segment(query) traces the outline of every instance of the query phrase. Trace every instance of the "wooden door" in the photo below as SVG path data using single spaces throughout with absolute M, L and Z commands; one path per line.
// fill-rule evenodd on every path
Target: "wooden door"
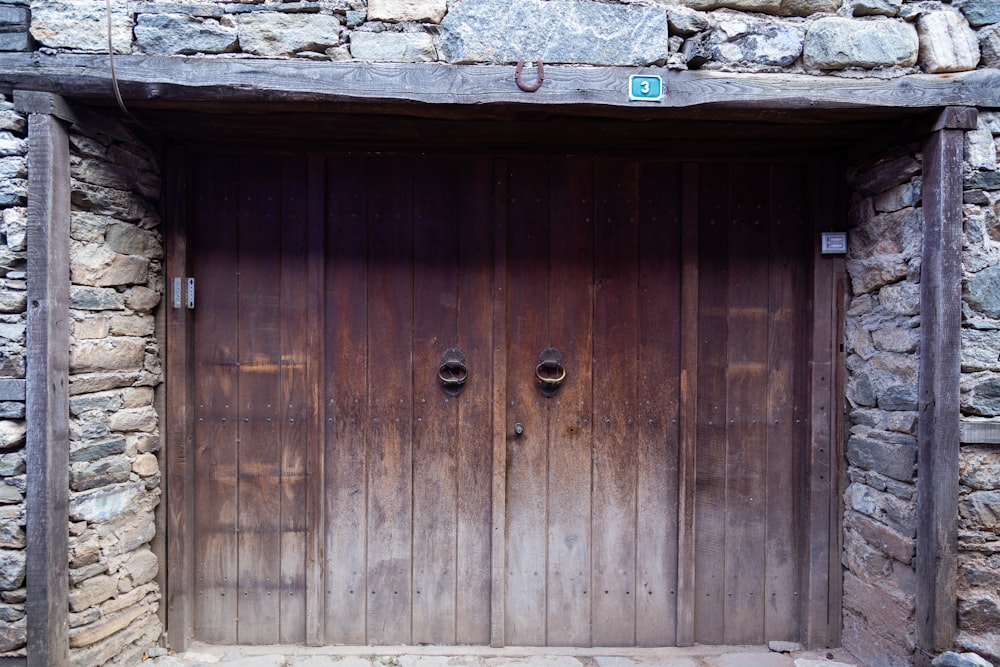
M 835 430 L 812 415 L 832 419 L 835 381 L 829 372 L 836 336 L 835 281 L 822 282 L 813 249 L 814 229 L 832 210 L 810 162 L 689 163 L 635 158 L 362 155 L 282 158 L 208 155 L 191 160 L 190 272 L 197 280 L 197 306 L 189 315 L 191 345 L 185 366 L 193 456 L 172 465 L 191 470 L 191 635 L 200 641 L 228 643 L 607 645 L 760 644 L 772 639 L 815 641 L 837 623 L 828 612 L 836 591 L 836 495 L 829 476 Z M 442 386 L 438 368 L 451 348 L 463 352 L 469 377 L 458 392 Z M 557 348 L 566 379 L 554 390 L 535 376 L 544 350 Z

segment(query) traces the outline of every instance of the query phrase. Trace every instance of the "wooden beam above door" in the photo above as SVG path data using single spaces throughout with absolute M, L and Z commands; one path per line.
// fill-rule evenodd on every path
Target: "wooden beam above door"
M 654 118 L 712 113 L 721 117 L 738 110 L 790 123 L 813 122 L 826 111 L 829 119 L 863 111 L 926 110 L 950 105 L 1000 107 L 1000 72 L 991 69 L 944 75 L 917 74 L 888 80 L 788 74 L 764 74 L 567 65 L 547 65 L 544 85 L 535 93 L 523 93 L 514 82 L 514 65 L 453 65 L 441 63 L 406 64 L 357 62 L 321 63 L 301 60 L 223 59 L 148 56 L 118 56 L 115 61 L 118 84 L 125 102 L 131 106 L 209 109 L 213 104 L 231 108 L 245 103 L 263 107 L 360 104 L 371 110 L 372 103 L 423 108 L 422 113 L 439 114 L 442 107 L 494 107 L 507 105 L 536 108 L 579 107 L 592 113 Z M 0 92 L 15 88 L 53 92 L 71 98 L 113 104 L 110 69 L 105 55 L 43 55 L 35 53 L 0 53 Z M 628 94 L 629 75 L 646 72 L 663 77 L 664 94 L 661 102 L 630 102 Z

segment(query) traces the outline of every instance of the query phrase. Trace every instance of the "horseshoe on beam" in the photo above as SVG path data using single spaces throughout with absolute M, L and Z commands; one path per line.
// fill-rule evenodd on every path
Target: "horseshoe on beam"
M 522 80 L 522 71 L 526 61 L 522 57 L 517 64 L 515 72 L 515 82 L 520 89 L 525 92 L 535 92 L 540 88 L 544 81 L 544 67 L 541 59 L 537 60 L 536 64 L 537 74 L 537 80 L 532 84 L 525 84 Z

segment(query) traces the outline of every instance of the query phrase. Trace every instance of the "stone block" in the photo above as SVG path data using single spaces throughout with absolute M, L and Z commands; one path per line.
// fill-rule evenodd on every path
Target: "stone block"
M 271 57 L 293 55 L 302 51 L 320 51 L 338 45 L 341 23 L 337 17 L 319 14 L 288 14 L 277 12 L 257 12 L 249 14 L 241 15 L 238 20 L 239 43 L 244 53 Z
M 130 477 L 132 465 L 128 459 L 122 456 L 116 456 L 94 461 L 71 464 L 69 472 L 70 488 L 74 491 L 84 491 L 127 481 Z
M 140 431 L 145 432 L 151 432 L 156 429 L 158 422 L 158 417 L 156 412 L 150 405 L 149 407 L 126 409 L 119 410 L 110 416 L 110 427 L 113 431 L 124 432 Z
M 1000 490 L 991 490 L 989 491 L 976 491 L 968 494 L 960 500 L 959 507 L 960 514 L 970 527 L 974 527 L 977 530 L 984 530 L 996 532 L 1000 529 Z
M 26 554 L 24 550 L 20 549 L 14 550 L 4 549 L 0 549 L 0 590 L 6 591 L 20 588 L 23 585 L 26 571 Z
M 968 166 L 974 169 L 982 169 L 993 170 L 997 168 L 997 146 L 994 140 L 992 132 L 986 129 L 967 131 L 964 136 L 964 158 Z
M 17 549 L 21 549 L 25 548 L 26 544 L 24 529 L 19 523 L 19 519 L 13 518 L 0 519 L 0 548 Z
M 356 32 L 351 35 L 350 49 L 352 57 L 358 60 L 373 62 L 433 62 L 438 58 L 432 37 L 428 33 Z
M 996 0 L 965 0 L 959 6 L 962 13 L 970 25 L 977 27 L 1000 23 L 1000 1 Z
M 26 632 L 26 617 L 18 621 L 11 623 L 0 623 L 0 653 L 10 653 L 25 646 L 27 641 Z
M 8 5 L 0 5 L 0 31 L 7 32 L 12 32 L 16 30 L 27 30 L 30 18 L 30 12 L 28 8 Z
M 103 439 L 81 442 L 70 442 L 69 462 L 91 461 L 110 456 L 123 453 L 125 449 L 126 441 L 124 436 L 116 434 Z
M 69 395 L 75 395 L 124 387 L 133 386 L 142 379 L 142 373 L 138 370 L 126 371 L 100 372 L 74 374 L 70 376 Z
M 916 64 L 919 46 L 917 31 L 912 25 L 889 19 L 880 19 L 865 21 L 834 17 L 826 17 L 815 21 L 806 33 L 803 54 L 803 61 L 806 68 L 812 70 L 837 70 L 851 68 L 869 69 L 894 66 L 909 67 Z
M 200 53 L 213 54 L 235 51 L 239 49 L 236 24 L 230 16 L 219 19 L 182 14 L 139 14 L 134 31 L 137 49 L 141 52 L 153 55 L 183 55 Z
M 960 483 L 964 486 L 974 490 L 1000 490 L 1000 448 L 988 447 L 963 446 L 960 455 Z
M 908 385 L 899 384 L 890 386 L 884 391 L 880 393 L 878 400 L 878 406 L 884 410 L 905 411 L 917 410 L 918 404 L 916 391 L 912 386 Z
M 69 591 L 69 601 L 70 611 L 79 612 L 84 610 L 108 599 L 117 593 L 117 578 L 107 575 L 98 575 L 87 580 Z
M 98 540 L 90 541 L 72 543 L 70 549 L 70 559 L 69 563 L 70 567 L 75 569 L 89 565 L 98 563 L 100 556 L 100 546 Z
M 843 603 L 845 608 L 864 616 L 870 629 L 900 646 L 912 648 L 912 631 L 914 619 L 915 601 L 891 590 L 882 581 L 878 586 L 868 583 L 847 571 L 844 577 L 844 594 Z M 908 653 L 899 657 L 904 660 Z
M 917 350 L 919 343 L 919 330 L 914 328 L 889 327 L 873 330 L 872 335 L 872 340 L 875 347 L 879 350 L 900 353 L 911 353 Z
M 82 493 L 77 496 L 70 501 L 70 520 L 79 521 L 100 522 L 109 520 L 129 509 L 132 503 L 140 494 L 140 487 L 133 485 L 109 487 Z
M 993 266 L 983 270 L 972 276 L 968 282 L 965 301 L 970 307 L 988 317 L 996 319 L 1000 317 L 1000 266 Z
M 801 25 L 777 22 L 773 19 L 767 21 L 747 16 L 727 16 L 717 22 L 716 27 L 686 42 L 684 46 L 689 65 L 698 66 L 708 61 L 720 63 L 749 65 L 763 67 L 787 67 L 796 61 L 802 52 L 805 29 Z
M 686 37 L 694 35 L 708 28 L 710 24 L 706 15 L 702 12 L 680 5 L 669 5 L 666 7 L 668 23 L 671 34 Z
M 70 648 L 78 648 L 90 645 L 115 633 L 126 627 L 141 616 L 150 612 L 149 606 L 137 606 L 104 617 L 96 622 L 71 630 L 69 634 Z
M 397 22 L 412 21 L 421 22 L 440 23 L 447 11 L 447 0 L 368 0 L 367 12 L 369 20 L 378 21 Z
M 873 199 L 874 207 L 877 212 L 894 212 L 898 210 L 919 206 L 922 196 L 922 179 L 914 178 L 909 181 L 878 194 Z
M 98 371 L 109 371 L 133 369 L 137 370 L 141 368 L 145 357 L 145 340 L 136 338 L 116 337 L 98 340 L 88 340 L 78 341 L 70 347 L 70 370 L 74 373 L 84 373 Z
M 70 650 L 70 663 L 77 667 L 88 667 L 92 665 L 103 665 L 115 659 L 117 665 L 138 664 L 141 660 L 141 653 L 143 648 L 156 642 L 159 638 L 162 628 L 152 607 L 148 607 L 146 614 L 134 619 L 122 629 L 101 640 L 87 646 Z M 125 653 L 139 653 L 130 657 Z
M 5 482 L 0 482 L 0 505 L 20 504 L 24 498 L 20 491 L 13 486 Z
M 25 441 L 27 427 L 24 421 L 16 420 L 0 420 L 0 449 L 10 449 L 21 446 Z
M 881 162 L 865 170 L 852 170 L 849 174 L 849 181 L 858 195 L 865 196 L 875 195 L 909 182 L 911 178 L 919 174 L 921 170 L 920 162 L 909 155 Z
M 902 281 L 882 287 L 879 291 L 879 302 L 888 312 L 899 315 L 918 315 L 920 311 L 920 284 Z
M 959 605 L 959 624 L 964 631 L 977 634 L 996 631 L 1000 626 L 1000 600 L 988 597 L 978 597 L 968 600 L 960 600 Z
M 141 477 L 148 477 L 157 473 L 159 470 L 158 462 L 155 455 L 148 453 L 144 453 L 137 456 L 131 470 Z
M 114 310 L 122 310 L 125 304 L 121 295 L 114 289 L 92 287 L 74 285 L 70 286 L 70 308 L 93 311 Z
M 0 477 L 12 477 L 18 475 L 24 474 L 26 470 L 25 457 L 24 450 L 0 454 Z
M 158 561 L 155 555 L 148 549 L 139 549 L 130 557 L 123 566 L 124 572 L 130 577 L 133 586 L 140 586 L 152 581 L 155 577 L 158 571 Z
M 965 653 L 961 654 L 951 651 L 947 651 L 934 659 L 931 663 L 932 667 L 994 667 L 989 662 L 977 655 L 972 653 Z
M 914 537 L 916 533 L 917 518 L 915 504 L 905 501 L 889 493 L 878 491 L 866 485 L 858 483 L 852 483 L 845 493 L 845 501 L 849 507 L 858 512 L 886 524 L 905 537 Z
M 853 16 L 886 16 L 893 17 L 898 15 L 903 4 L 902 0 L 855 0 L 852 4 Z
M 666 13 L 662 8 L 561 0 L 467 0 L 453 4 L 441 24 L 440 48 L 442 59 L 452 63 L 513 63 L 519 60 L 540 58 L 546 63 L 579 63 L 599 65 L 647 65 L 665 63 L 670 54 L 669 33 Z
M 103 0 L 33 0 L 31 7 L 31 36 L 43 45 L 52 48 L 105 53 L 108 46 L 106 4 Z M 127 0 L 111 0 L 112 16 L 112 41 L 116 54 L 131 54 L 133 21 Z
M 914 480 L 917 454 L 917 448 L 915 443 L 894 442 L 886 442 L 872 438 L 867 438 L 855 435 L 849 438 L 847 448 L 847 459 L 854 466 L 874 471 L 900 481 L 910 481 Z
M 74 284 L 99 287 L 104 287 L 146 283 L 149 273 L 149 259 L 134 255 L 125 255 L 114 252 L 105 246 L 74 243 L 71 249 L 71 278 Z
M 993 171 L 975 171 L 965 177 L 965 188 L 970 189 L 980 189 L 992 191 L 1000 190 L 1000 170 Z
M 975 69 L 980 59 L 980 54 L 977 36 L 963 16 L 955 11 L 938 11 L 922 14 L 918 20 L 917 29 L 920 43 L 919 54 L 919 62 L 925 71 L 932 73 L 967 71 Z
M 108 247 L 113 251 L 120 254 L 141 256 L 150 259 L 161 259 L 163 255 L 163 246 L 158 234 L 131 224 L 116 222 L 112 222 L 107 226 L 105 239 Z
M 904 564 L 911 565 L 915 556 L 915 540 L 901 534 L 889 526 L 867 516 L 854 512 L 846 512 L 844 522 L 845 529 L 853 531 L 862 537 L 868 544 L 894 559 Z
M 83 211 L 131 222 L 140 222 L 148 215 L 148 206 L 139 196 L 127 191 L 92 184 L 73 179 L 72 183 L 71 200 L 72 205 Z
M 987 370 L 1000 371 L 1000 334 L 1000 330 L 983 330 L 963 328 L 961 334 L 962 339 L 961 352 L 961 361 L 963 370 L 969 372 Z
M 981 58 L 980 61 L 982 67 L 989 68 L 1000 68 L 1000 23 L 981 28 L 978 32 L 978 38 Z M 994 131 L 994 135 L 1000 132 Z
M 846 267 L 851 281 L 852 291 L 856 294 L 864 294 L 872 292 L 906 277 L 909 270 L 903 255 L 881 255 L 875 257 L 859 260 L 847 260 Z
M 131 309 L 143 313 L 151 312 L 160 302 L 160 293 L 157 291 L 144 286 L 135 286 L 126 292 L 125 305 Z

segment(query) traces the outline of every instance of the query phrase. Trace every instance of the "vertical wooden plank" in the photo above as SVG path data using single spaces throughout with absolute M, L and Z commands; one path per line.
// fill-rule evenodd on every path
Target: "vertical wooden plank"
M 680 646 L 691 646 L 695 640 L 695 612 L 697 601 L 695 591 L 697 562 L 695 512 L 698 433 L 699 279 L 699 254 L 698 165 L 686 162 L 681 169 L 681 295 L 679 320 L 681 324 L 680 351 L 680 452 L 678 470 L 677 620 L 676 643 Z
M 723 644 L 724 594 L 726 530 L 724 509 L 727 489 L 725 420 L 726 416 L 726 375 L 728 340 L 728 253 L 729 191 L 730 175 L 728 165 L 702 165 L 699 172 L 699 199 L 698 316 L 697 411 L 698 415 L 697 436 L 695 515 L 695 643 Z
M 592 642 L 599 646 L 630 645 L 635 642 L 636 546 L 636 461 L 634 453 L 637 410 L 636 402 L 638 301 L 636 291 L 638 282 L 636 256 L 638 246 L 636 201 L 637 169 L 635 163 L 606 160 L 598 163 L 596 173 L 595 237 L 601 241 L 595 245 L 594 271 L 595 293 L 594 320 L 594 406 L 592 564 Z
M 637 489 L 637 533 L 636 644 L 647 646 L 666 646 L 676 644 L 678 525 L 678 483 L 680 396 L 681 283 L 680 274 L 681 187 L 679 165 L 664 163 L 643 163 L 639 174 L 638 311 L 638 431 L 636 456 L 638 476 Z
M 369 477 L 368 522 L 368 641 L 374 644 L 407 643 L 411 642 L 412 466 L 411 432 L 412 406 L 412 254 L 413 238 L 411 208 L 413 163 L 402 158 L 387 157 L 373 160 L 372 168 L 384 178 L 385 191 L 392 194 L 370 200 L 368 212 L 370 231 L 369 262 L 372 269 L 369 279 L 368 322 L 368 388 L 369 412 L 368 473 Z
M 307 159 L 296 156 L 280 158 L 278 164 L 281 187 L 279 293 L 279 348 L 278 352 L 280 391 L 278 398 L 280 466 L 279 525 L 280 572 L 278 641 L 282 643 L 304 643 L 306 622 L 306 551 L 308 543 L 307 522 L 308 502 L 306 465 L 310 446 L 315 446 L 317 435 L 312 429 L 315 406 L 320 400 L 316 393 L 316 356 L 315 332 L 310 330 L 311 312 L 310 255 L 309 179 Z
M 963 130 L 976 127 L 975 110 L 949 107 L 943 111 L 932 134 L 924 141 L 924 233 L 921 280 L 921 312 L 929 314 L 921 322 L 921 352 L 919 374 L 918 491 L 919 523 L 917 549 L 917 665 L 927 665 L 935 654 L 951 646 L 956 632 L 957 524 L 960 395 L 959 390 L 961 351 L 961 287 Z
M 325 342 L 326 441 L 324 474 L 326 511 L 325 564 L 326 594 L 324 641 L 333 644 L 366 644 L 367 592 L 367 500 L 368 478 L 366 448 L 369 427 L 367 365 L 368 354 L 367 219 L 365 188 L 370 160 L 361 157 L 330 158 L 327 162 L 326 189 L 327 211 L 326 215 Z
M 829 644 L 833 619 L 829 608 L 831 576 L 839 576 L 839 563 L 832 562 L 830 550 L 830 526 L 837 518 L 833 516 L 831 498 L 834 488 L 832 479 L 833 421 L 832 410 L 835 348 L 840 342 L 833 337 L 839 327 L 835 319 L 834 294 L 838 264 L 820 255 L 820 230 L 832 228 L 830 216 L 833 209 L 829 194 L 829 184 L 834 177 L 829 162 L 818 162 L 811 170 L 808 192 L 812 193 L 813 249 L 812 324 L 809 374 L 810 392 L 810 429 L 808 434 L 807 473 L 808 486 L 806 499 L 808 531 L 805 559 L 804 631 L 806 643 L 811 646 L 825 646 Z M 839 609 L 836 620 L 839 626 Z
M 769 165 L 741 163 L 733 166 L 729 228 L 729 330 L 738 333 L 729 337 L 726 386 L 727 436 L 726 469 L 727 483 L 726 506 L 724 641 L 728 644 L 762 643 L 764 624 L 764 553 L 761 542 L 765 534 L 766 416 L 767 354 L 768 302 L 768 245 L 766 213 L 770 179 Z
M 457 470 L 458 507 L 457 520 L 456 644 L 484 645 L 490 643 L 491 577 L 491 489 L 494 381 L 504 388 L 502 377 L 493 374 L 492 346 L 494 274 L 494 189 L 492 161 L 481 158 L 463 158 L 459 165 L 458 195 L 458 303 L 459 309 L 458 340 L 468 359 L 471 374 L 459 399 Z M 497 412 L 503 414 L 502 406 L 496 406 Z
M 192 176 L 194 191 L 192 232 L 194 249 L 192 274 L 200 287 L 197 291 L 198 310 L 193 312 L 193 374 L 197 379 L 194 407 L 194 506 L 213 510 L 194 513 L 194 635 L 200 642 L 233 643 L 237 642 L 238 564 L 238 486 L 237 482 L 238 440 L 238 277 L 237 254 L 239 195 L 237 174 L 231 168 L 232 157 L 205 156 L 198 159 Z
M 68 665 L 68 494 L 69 420 L 68 395 L 69 361 L 69 258 L 70 186 L 68 133 L 58 118 L 48 114 L 29 113 L 27 260 L 26 422 L 27 426 L 26 457 L 27 479 L 26 504 L 27 663 L 33 667 Z M 44 96 L 47 103 L 62 103 L 60 97 Z M 19 107 L 23 98 L 19 91 Z
M 504 646 L 506 640 L 507 528 L 507 437 L 513 427 L 508 418 L 507 403 L 508 346 L 507 323 L 508 276 L 507 267 L 507 236 L 509 171 L 507 160 L 497 160 L 493 165 L 493 227 L 494 249 L 492 307 L 492 372 L 493 392 L 491 502 L 491 548 L 490 645 L 494 647 Z
M 307 433 L 305 461 L 306 467 L 306 515 L 305 578 L 306 592 L 305 611 L 306 615 L 305 644 L 316 646 L 324 644 L 325 616 L 325 572 L 324 549 L 326 537 L 325 522 L 325 402 L 324 379 L 326 349 L 324 344 L 325 318 L 325 179 L 324 158 L 312 155 L 308 159 L 307 213 L 305 291 L 306 327 L 305 348 L 308 352 L 306 379 L 308 409 L 302 410 L 302 416 L 308 423 L 305 429 Z
M 548 438 L 548 485 L 547 644 L 559 646 L 590 646 L 591 597 L 590 584 L 590 508 L 592 417 L 593 405 L 591 367 L 593 319 L 592 259 L 594 250 L 593 160 L 565 159 L 553 165 L 551 171 L 549 263 L 551 271 L 548 309 L 551 313 L 549 340 L 562 352 L 567 378 L 554 397 L 547 401 L 550 411 Z M 530 375 L 521 381 L 531 384 Z
M 444 390 L 438 378 L 438 367 L 445 351 L 458 345 L 458 229 L 456 223 L 457 172 L 454 160 L 426 158 L 414 162 L 413 241 L 413 394 L 414 398 L 413 453 L 413 643 L 454 644 L 456 623 L 457 551 L 457 510 L 459 503 L 456 472 L 458 437 L 457 408 L 460 398 Z
M 546 621 L 547 470 L 548 400 L 537 388 L 533 373 L 540 353 L 551 344 L 548 334 L 549 223 L 547 203 L 550 163 L 540 160 L 520 159 L 510 161 L 509 178 L 508 244 L 508 343 L 506 380 L 508 409 L 507 493 L 506 504 L 507 532 L 506 537 L 507 567 L 505 643 L 509 645 L 545 645 Z M 523 434 L 515 434 L 515 423 L 523 424 Z
M 240 161 L 238 259 L 239 281 L 237 304 L 239 316 L 238 347 L 238 455 L 239 537 L 238 557 L 239 587 L 237 640 L 242 643 L 258 644 L 275 643 L 279 640 L 280 584 L 280 511 L 281 477 L 279 372 L 281 331 L 279 264 L 275 256 L 282 246 L 279 220 L 281 191 L 269 176 L 270 160 L 242 157 Z
M 805 417 L 804 397 L 808 393 L 803 381 L 806 294 L 805 287 L 810 283 L 806 268 L 811 252 L 810 231 L 803 208 L 806 168 L 799 162 L 782 162 L 774 164 L 770 188 L 770 251 L 768 352 L 767 367 L 767 430 L 765 574 L 764 640 L 799 641 L 800 583 L 799 530 L 801 511 L 797 490 L 801 487 L 801 448 L 795 445 L 802 441 L 802 431 L 796 423 Z
M 184 651 L 193 635 L 194 565 L 194 461 L 191 455 L 194 450 L 194 374 L 187 371 L 193 363 L 193 322 L 186 308 L 175 308 L 165 305 L 163 311 L 166 318 L 165 411 L 165 449 L 166 465 L 163 503 L 166 509 L 166 572 L 167 644 L 174 651 Z M 191 263 L 189 238 L 191 213 L 188 205 L 190 170 L 194 163 L 175 150 L 169 152 L 165 163 L 166 281 L 168 293 L 163 299 L 170 300 L 174 276 L 181 279 L 190 275 Z

